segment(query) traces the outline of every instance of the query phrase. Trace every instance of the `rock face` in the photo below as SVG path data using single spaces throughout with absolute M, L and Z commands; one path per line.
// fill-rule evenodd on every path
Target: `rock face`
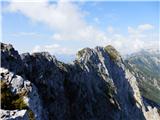
M 143 95 L 144 96 L 149 99 L 155 102 L 160 105 L 160 73 L 160 51 L 158 50 L 150 51 L 152 50 L 142 50 L 142 51 L 132 54 L 126 58 L 125 63 L 130 71 L 132 72 L 137 79 L 139 84 L 140 89 Z
M 34 118 L 38 120 L 41 120 L 42 112 L 42 107 L 40 98 L 38 94 L 37 89 L 30 81 L 26 80 L 20 76 L 19 75 L 15 75 L 13 72 L 9 72 L 8 69 L 0 68 L 1 78 L 2 82 L 1 83 L 1 91 L 2 89 L 1 97 L 2 109 L 6 109 L 1 111 L 1 119 L 5 119 L 3 120 L 14 118 L 18 119 L 20 117 L 27 120 L 28 112 L 31 112 L 31 110 L 34 114 Z M 9 89 L 13 95 L 11 96 L 7 96 L 4 99 L 5 95 L 4 92 L 8 92 L 9 91 L 4 91 L 3 86 L 4 88 L 4 83 L 7 87 L 7 89 Z M 12 97 L 12 99 L 16 98 L 15 102 L 10 102 L 10 105 L 6 104 L 5 99 L 8 101 L 8 102 L 12 100 L 7 100 L 7 97 Z M 13 105 L 14 103 L 17 107 L 18 105 L 16 104 L 20 104 L 19 108 L 16 109 L 21 109 L 19 110 L 14 110 L 13 111 L 14 107 L 9 107 Z M 26 110 L 22 110 L 25 108 L 26 108 Z M 19 95 L 21 97 L 18 97 Z M 21 103 L 24 102 L 23 104 Z M 17 94 L 18 96 L 16 96 Z M 6 105 L 3 105 L 4 104 Z M 29 117 L 28 118 L 29 120 Z
M 29 87 L 29 94 L 30 95 L 24 96 L 24 102 L 27 103 L 27 109 L 24 113 L 24 117 L 28 110 L 31 110 L 35 117 L 35 119 L 42 120 L 109 120 L 156 120 L 160 119 L 157 108 L 152 107 L 144 101 L 140 93 L 136 79 L 129 71 L 126 67 L 120 55 L 112 46 L 102 47 L 96 47 L 95 49 L 85 48 L 77 53 L 77 59 L 71 64 L 65 64 L 59 61 L 53 56 L 46 52 L 38 53 L 31 54 L 27 53 L 20 55 L 14 49 L 11 45 L 7 45 L 2 43 L 1 45 L 2 64 L 1 75 L 2 81 L 8 82 L 14 80 L 8 86 L 14 94 L 18 94 L 18 93 L 23 91 L 22 88 L 24 88 L 28 90 L 25 86 L 27 83 Z M 3 71 L 8 71 L 7 74 Z M 13 57 L 11 60 L 8 58 Z M 29 119 L 30 113 L 27 119 Z M 12 74 L 14 74 L 15 78 Z
M 28 120 L 29 118 L 27 115 L 27 110 L 0 110 L 1 115 L 0 113 L 1 120 L 23 120 L 21 119 L 25 120 Z

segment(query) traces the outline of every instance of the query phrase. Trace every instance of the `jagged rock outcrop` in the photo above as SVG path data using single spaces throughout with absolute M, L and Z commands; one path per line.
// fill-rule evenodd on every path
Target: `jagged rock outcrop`
M 142 93 L 142 95 L 158 104 L 159 104 L 159 109 L 160 107 L 160 74 L 159 75 L 160 71 L 160 54 L 159 50 L 142 50 L 136 53 L 132 54 L 126 58 L 125 63 L 127 67 L 134 75 L 136 77 L 139 84 L 140 89 Z
M 27 110 L 0 110 L 0 116 L 1 120 L 29 120 L 29 118 L 27 114 Z
M 11 118 L 14 119 L 15 118 L 19 120 L 20 118 L 23 119 L 29 119 L 29 113 L 33 112 L 33 117 L 38 120 L 41 120 L 42 112 L 41 100 L 37 92 L 37 89 L 30 81 L 26 80 L 20 76 L 18 75 L 16 75 L 12 72 L 8 71 L 8 69 L 2 68 L 0 68 L 1 80 L 1 104 L 2 109 L 6 109 L 0 111 L 2 120 L 11 119 Z
M 147 109 L 148 104 L 144 103 L 143 99 L 141 96 L 136 79 L 126 68 L 120 55 L 112 46 L 102 47 L 97 47 L 94 49 L 86 48 L 82 50 L 77 53 L 77 59 L 71 64 L 65 64 L 59 61 L 53 56 L 46 52 L 38 53 L 31 54 L 27 53 L 20 55 L 17 53 L 11 45 L 7 45 L 2 43 L 2 69 L 8 69 L 10 74 L 12 73 L 18 76 L 19 84 L 13 85 L 9 85 L 10 87 L 14 85 L 14 90 L 22 83 L 19 81 L 28 80 L 34 86 L 31 92 L 37 91 L 36 93 L 38 97 L 28 96 L 29 99 L 35 99 L 31 101 L 40 101 L 32 105 L 28 105 L 28 108 L 32 110 L 32 112 L 40 117 L 36 119 L 49 120 L 114 120 L 144 120 L 146 119 L 151 120 L 156 118 L 158 120 L 160 117 L 156 108 L 149 107 L 149 109 Z M 36 113 L 37 108 L 32 108 L 32 106 L 40 107 L 37 115 Z M 8 61 L 9 56 L 14 56 L 14 59 Z M 3 77 L 8 78 L 5 80 L 9 80 L 10 78 L 3 74 Z M 20 61 L 15 63 L 15 60 Z
M 24 71 L 24 66 L 22 62 L 21 58 L 18 52 L 18 51 L 15 50 L 11 44 L 1 44 L 1 67 L 6 68 L 10 68 L 8 69 L 16 74 L 22 74 Z

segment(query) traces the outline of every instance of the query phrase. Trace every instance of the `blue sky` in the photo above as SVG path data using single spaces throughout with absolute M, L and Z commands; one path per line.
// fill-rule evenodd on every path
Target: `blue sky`
M 77 51 L 85 47 L 105 46 L 109 44 L 113 45 L 122 54 L 129 54 L 137 51 L 144 48 L 153 47 L 158 47 L 158 40 L 159 34 L 158 27 L 158 11 L 159 3 L 157 2 L 94 2 L 66 2 L 68 3 L 62 1 L 58 2 L 44 1 L 46 2 L 13 2 L 2 2 L 2 41 L 5 43 L 11 43 L 20 53 L 27 52 L 49 51 L 52 54 L 56 55 L 60 59 L 70 59 L 75 55 Z

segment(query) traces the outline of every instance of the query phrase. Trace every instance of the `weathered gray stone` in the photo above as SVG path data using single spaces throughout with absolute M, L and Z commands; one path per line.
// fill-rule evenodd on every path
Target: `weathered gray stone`
M 42 107 L 40 98 L 38 94 L 37 89 L 30 81 L 24 79 L 20 76 L 18 75 L 14 75 L 14 77 L 12 76 L 12 72 L 11 74 L 7 69 L 1 68 L 0 71 L 1 76 L 1 80 L 7 84 L 9 89 L 11 89 L 11 91 L 15 94 L 19 94 L 23 95 L 23 99 L 24 101 L 27 105 L 29 109 L 33 111 L 34 115 L 37 120 L 41 120 L 42 118 L 41 119 L 42 113 Z M 23 115 L 20 113 L 24 113 L 24 116 L 25 116 L 25 112 L 23 112 L 27 110 L 17 111 L 16 110 L 10 113 L 9 110 L 5 112 L 7 113 L 9 112 L 9 114 L 15 113 L 15 116 L 12 117 L 11 115 L 7 118 L 4 119 L 10 119 L 14 118 L 18 120 L 20 119 L 20 118 L 19 114 L 20 115 L 23 117 Z M 10 77 L 10 74 L 13 78 L 12 79 L 11 83 L 8 79 L 5 79 Z M 4 110 L 2 110 L 2 111 L 5 115 Z M 27 118 L 25 117 L 24 117 L 25 120 Z M 7 115 L 8 117 L 8 114 Z
M 10 79 L 11 87 L 15 93 L 21 92 L 25 90 L 29 91 L 27 96 L 24 96 L 24 100 L 28 105 L 28 106 L 33 112 L 38 120 L 49 120 L 47 119 L 56 120 L 145 120 L 160 119 L 157 108 L 151 109 L 145 109 L 151 105 L 145 103 L 139 91 L 137 80 L 131 72 L 127 70 L 119 53 L 111 46 L 106 48 L 101 47 L 97 47 L 94 49 L 86 48 L 82 50 L 77 53 L 77 59 L 73 63 L 68 65 L 58 61 L 55 57 L 46 52 L 30 54 L 22 54 L 19 59 L 21 64 L 13 62 L 14 66 L 13 68 L 20 66 L 21 74 L 17 73 L 17 68 L 12 70 L 14 75 L 11 74 L 11 69 L 9 61 L 2 61 L 2 68 L 3 75 L 0 77 L 5 80 Z M 11 56 L 10 51 L 11 47 L 6 48 L 8 45 L 3 45 L 2 51 L 6 54 L 1 57 L 7 58 L 4 56 Z M 4 68 L 8 68 L 7 72 Z M 9 64 L 7 66 L 3 64 Z M 9 75 L 11 77 L 6 77 Z M 112 56 L 112 54 L 116 56 Z
M 27 110 L 4 110 L 0 109 L 0 119 L 3 120 L 29 120 L 29 118 L 27 114 Z

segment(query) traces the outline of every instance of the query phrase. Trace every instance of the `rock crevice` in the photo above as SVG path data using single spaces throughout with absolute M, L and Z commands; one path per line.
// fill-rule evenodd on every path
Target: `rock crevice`
M 1 43 L 1 76 L 2 80 L 9 84 L 8 85 L 12 87 L 12 92 L 18 95 L 18 92 L 22 92 L 22 89 L 26 90 L 28 94 L 27 96 L 24 96 L 24 100 L 28 108 L 34 113 L 35 119 L 40 120 L 106 120 L 146 120 L 144 119 L 152 120 L 155 118 L 160 119 L 159 115 L 156 108 L 152 109 L 152 107 L 146 112 L 146 106 L 142 98 L 138 87 L 136 78 L 129 72 L 124 63 L 120 55 L 112 46 L 102 47 L 97 47 L 94 49 L 86 48 L 78 52 L 78 56 L 76 60 L 71 64 L 65 64 L 59 61 L 53 56 L 46 52 L 38 53 L 31 54 L 27 53 L 19 55 L 19 54 L 13 47 L 13 46 Z M 3 119 L 11 119 L 5 115 L 7 110 L 2 110 L 3 116 L 0 117 Z M 23 115 L 21 114 L 22 117 L 29 119 L 29 116 L 24 116 L 26 115 L 25 111 L 22 111 Z M 20 111 L 16 111 L 18 116 Z

